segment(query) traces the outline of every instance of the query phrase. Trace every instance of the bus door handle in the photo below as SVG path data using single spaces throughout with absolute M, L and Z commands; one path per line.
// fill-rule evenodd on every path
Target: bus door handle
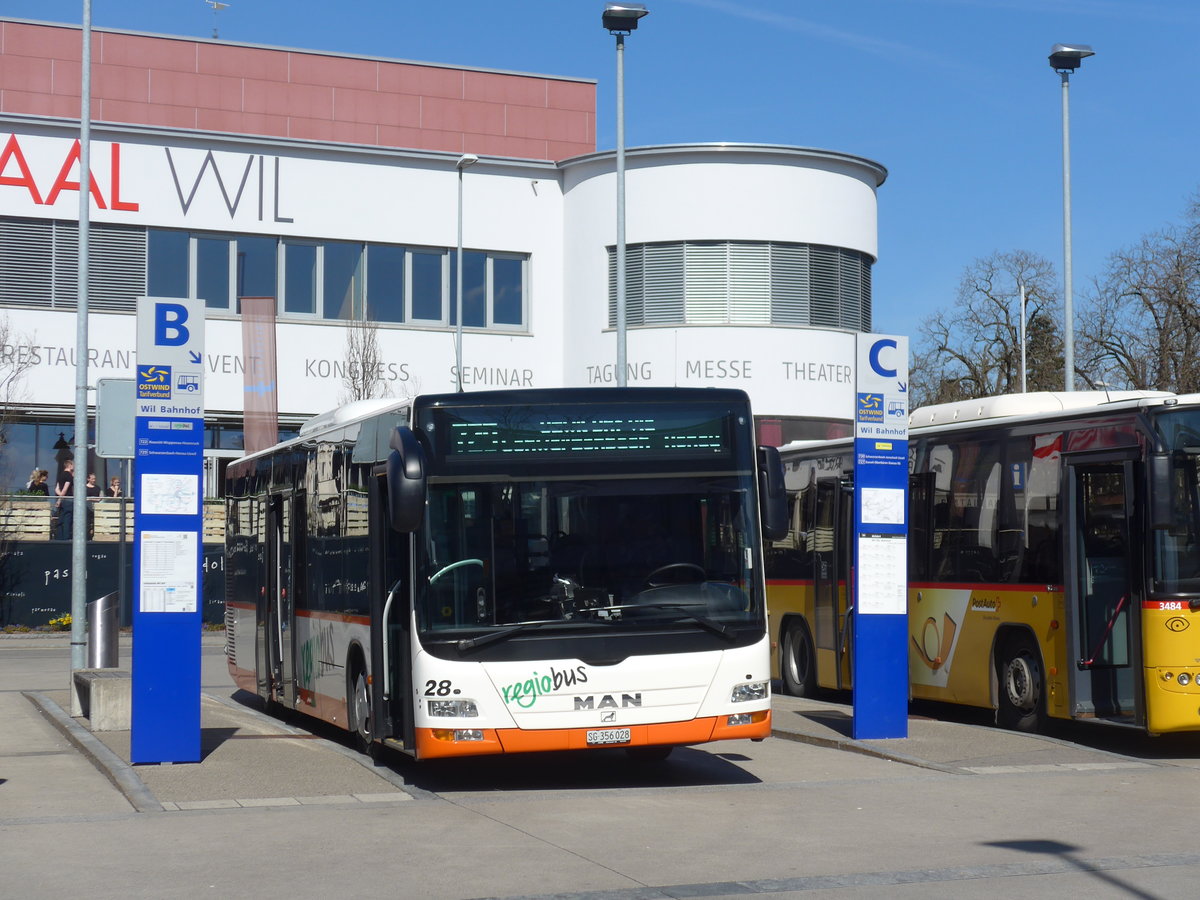
M 390 699 L 391 686 L 390 682 L 389 651 L 389 633 L 388 622 L 391 605 L 401 585 L 401 580 L 397 580 L 390 590 L 386 599 L 382 617 L 382 636 L 383 658 L 382 662 L 383 678 L 383 695 L 385 699 Z

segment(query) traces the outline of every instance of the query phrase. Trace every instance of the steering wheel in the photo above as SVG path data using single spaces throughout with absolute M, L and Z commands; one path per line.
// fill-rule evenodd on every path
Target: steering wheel
M 645 587 L 658 587 L 668 584 L 681 583 L 674 579 L 662 580 L 655 579 L 670 572 L 685 573 L 699 576 L 692 581 L 703 582 L 707 580 L 707 574 L 701 566 L 695 564 L 683 562 L 678 562 L 665 565 L 655 569 L 644 578 Z

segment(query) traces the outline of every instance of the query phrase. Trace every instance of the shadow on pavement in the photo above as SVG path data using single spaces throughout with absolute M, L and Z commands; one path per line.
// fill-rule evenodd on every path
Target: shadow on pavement
M 760 779 L 736 764 L 741 754 L 719 752 L 725 744 L 719 743 L 700 748 L 678 746 L 666 760 L 653 761 L 634 759 L 621 748 L 432 760 L 417 762 L 399 751 L 379 749 L 374 765 L 388 768 L 414 788 L 434 793 L 460 791 L 588 790 L 639 787 L 643 788 L 747 784 L 760 783 Z M 240 690 L 231 695 L 233 700 L 300 731 L 331 741 L 352 752 L 353 740 L 349 733 L 321 721 L 290 711 L 270 712 L 259 696 Z

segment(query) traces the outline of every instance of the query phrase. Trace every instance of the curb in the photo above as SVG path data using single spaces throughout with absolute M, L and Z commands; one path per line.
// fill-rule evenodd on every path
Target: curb
M 891 751 L 882 750 L 852 739 L 825 738 L 801 733 L 776 730 L 772 730 L 771 737 L 859 754 L 915 767 L 932 770 L 953 775 L 964 775 L 973 774 L 958 768 Z
M 164 812 L 165 808 L 137 775 L 131 765 L 127 764 L 87 730 L 67 715 L 57 703 L 41 692 L 23 692 L 24 696 L 44 713 L 64 736 L 82 752 L 110 781 L 122 794 L 137 812 Z

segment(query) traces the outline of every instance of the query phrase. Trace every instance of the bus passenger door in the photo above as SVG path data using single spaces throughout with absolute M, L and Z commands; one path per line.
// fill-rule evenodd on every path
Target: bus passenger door
M 848 579 L 849 558 L 849 532 L 853 530 L 852 493 L 838 478 L 818 479 L 812 541 L 814 565 L 814 616 L 817 683 L 822 686 L 845 690 L 851 686 L 850 643 L 850 587 Z
M 295 707 L 294 654 L 294 614 L 292 584 L 292 497 L 288 494 L 272 495 L 268 501 L 267 519 L 266 578 L 264 582 L 267 601 L 267 641 L 270 678 L 274 699 L 288 708 Z
M 1134 589 L 1138 577 L 1134 569 L 1140 557 L 1134 553 L 1133 461 L 1120 459 L 1107 461 L 1068 462 L 1067 604 L 1070 626 L 1071 707 L 1074 717 L 1107 719 L 1130 724 L 1144 723 L 1141 683 L 1141 645 L 1138 614 L 1142 598 Z
M 411 618 L 411 563 L 412 535 L 397 533 L 388 523 L 386 477 L 381 472 L 370 479 L 369 493 L 370 525 L 369 531 L 370 561 L 371 657 L 383 663 L 372 665 L 372 709 L 378 710 L 376 734 L 393 747 L 412 753 L 415 749 L 415 740 L 412 675 Z

